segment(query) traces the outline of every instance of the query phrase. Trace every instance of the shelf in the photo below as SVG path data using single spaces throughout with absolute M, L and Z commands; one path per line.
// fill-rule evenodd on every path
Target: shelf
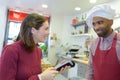
M 69 36 L 76 37 L 91 37 L 91 34 L 77 34 L 73 35 L 71 35 Z
M 72 26 L 76 27 L 82 25 L 84 25 L 86 21 L 80 21 L 82 22 L 78 22 L 77 24 L 72 24 Z

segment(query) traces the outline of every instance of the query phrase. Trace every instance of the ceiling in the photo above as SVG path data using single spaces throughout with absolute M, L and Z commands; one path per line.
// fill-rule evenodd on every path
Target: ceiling
M 16 8 L 20 10 L 21 11 L 25 12 L 30 13 L 34 12 L 41 13 L 44 15 L 51 15 L 55 14 L 66 15 L 72 15 L 76 14 L 81 13 L 88 10 L 93 6 L 97 4 L 103 3 L 111 1 L 114 1 L 112 0 L 97 0 L 97 3 L 93 4 L 91 4 L 90 5 L 89 0 L 7 0 L 7 6 L 8 8 L 13 10 L 13 9 L 15 10 Z M 48 8 L 46 9 L 44 9 L 40 6 L 43 4 L 47 4 L 48 6 Z M 81 8 L 81 9 L 80 11 L 76 11 L 73 9 L 77 6 Z

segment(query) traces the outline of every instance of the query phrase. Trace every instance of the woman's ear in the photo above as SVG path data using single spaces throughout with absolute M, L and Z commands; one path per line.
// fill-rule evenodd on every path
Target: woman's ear
M 32 26 L 31 32 L 33 35 L 36 31 L 37 30 L 33 27 Z

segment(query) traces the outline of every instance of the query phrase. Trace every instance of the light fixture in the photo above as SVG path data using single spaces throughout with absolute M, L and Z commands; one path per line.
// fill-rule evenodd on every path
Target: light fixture
M 77 11 L 80 11 L 82 9 L 79 7 L 75 7 L 76 12 Z
M 90 3 L 96 3 L 96 0 L 89 0 Z
M 44 4 L 41 6 L 44 8 L 48 8 L 48 5 Z

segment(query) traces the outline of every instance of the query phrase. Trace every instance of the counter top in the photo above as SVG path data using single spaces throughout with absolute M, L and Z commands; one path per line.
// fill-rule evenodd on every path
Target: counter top
M 86 58 L 86 57 L 82 59 L 78 58 L 69 58 L 66 56 L 61 56 L 62 58 L 69 59 L 76 62 L 82 63 L 87 65 L 88 63 L 88 58 Z

